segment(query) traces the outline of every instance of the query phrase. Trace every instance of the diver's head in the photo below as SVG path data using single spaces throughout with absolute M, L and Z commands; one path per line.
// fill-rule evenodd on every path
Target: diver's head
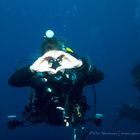
M 44 37 L 41 47 L 41 53 L 43 54 L 48 51 L 53 50 L 59 50 L 59 42 L 57 38 L 55 37 L 54 36 L 54 32 L 51 30 L 47 30 Z
M 59 39 L 55 37 L 54 32 L 51 30 L 47 30 L 45 34 L 44 39 L 41 46 L 41 53 L 42 55 L 48 51 L 55 50 L 61 50 L 65 52 L 72 53 L 73 53 L 73 49 L 72 51 L 71 48 L 68 47 L 66 41 L 62 40 L 64 39 Z
M 51 30 L 47 30 L 45 34 L 44 39 L 42 43 L 41 50 L 42 55 L 48 51 L 53 50 L 63 50 L 63 46 L 65 49 L 65 47 L 64 43 L 65 45 L 64 41 L 59 39 L 54 36 L 54 32 Z

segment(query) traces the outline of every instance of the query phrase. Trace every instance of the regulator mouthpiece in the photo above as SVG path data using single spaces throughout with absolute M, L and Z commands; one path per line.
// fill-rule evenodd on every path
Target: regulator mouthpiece
M 45 34 L 45 38 L 53 38 L 54 36 L 54 32 L 51 30 L 47 30 Z

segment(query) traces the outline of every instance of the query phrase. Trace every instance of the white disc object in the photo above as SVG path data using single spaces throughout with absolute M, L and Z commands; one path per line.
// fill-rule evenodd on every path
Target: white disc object
M 45 34 L 47 38 L 53 38 L 54 34 L 55 33 L 51 30 L 47 30 Z

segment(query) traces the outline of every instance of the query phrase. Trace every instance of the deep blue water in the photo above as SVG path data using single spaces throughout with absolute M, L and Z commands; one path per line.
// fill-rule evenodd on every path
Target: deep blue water
M 68 140 L 72 140 L 72 128 L 67 128 L 55 127 L 44 125 L 38 125 L 27 128 L 22 128 L 12 131 L 7 128 L 6 121 L 6 116 L 10 114 L 15 114 L 19 115 L 22 111 L 28 97 L 28 88 L 15 88 L 8 86 L 7 79 L 15 70 L 17 63 L 24 58 L 28 58 L 37 57 L 39 54 L 40 45 L 44 34 L 47 29 L 52 29 L 58 37 L 62 37 L 67 40 L 71 48 L 82 56 L 89 56 L 92 62 L 104 72 L 106 79 L 97 85 L 97 111 L 103 113 L 104 119 L 102 127 L 100 128 L 93 127 L 90 134 L 86 140 L 106 140 L 104 139 L 113 140 L 111 139 L 120 140 L 140 140 L 140 124 L 134 124 L 126 120 L 122 121 L 118 127 L 113 126 L 112 122 L 117 116 L 117 107 L 120 102 L 130 103 L 140 108 L 140 104 L 137 99 L 140 93 L 132 86 L 133 79 L 132 78 L 130 72 L 132 68 L 140 59 L 140 0 L 89 0 L 85 1 L 79 0 L 38 0 L 0 0 L 0 41 L 1 50 L 0 52 L 1 66 L 0 73 L 1 77 L 0 116 L 0 140 L 45 140 L 56 140 L 54 139 Z M 117 131 L 124 132 L 134 132 L 139 133 L 139 135 L 129 136 L 123 136 L 103 135 L 102 132 L 108 132 L 112 133 Z M 92 105 L 91 96 L 91 89 L 89 86 L 85 91 L 89 101 Z M 91 132 L 97 132 L 96 134 Z

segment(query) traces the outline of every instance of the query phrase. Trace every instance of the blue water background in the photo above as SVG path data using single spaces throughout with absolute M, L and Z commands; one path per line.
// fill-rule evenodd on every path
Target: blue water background
M 0 102 L 0 140 L 54 140 L 58 139 L 65 140 L 72 140 L 72 128 L 66 128 L 56 127 L 45 125 L 38 125 L 27 128 L 20 128 L 13 131 L 7 129 L 6 122 L 6 116 L 10 114 L 15 114 L 20 115 L 28 98 L 29 89 L 25 88 L 15 88 L 8 86 L 7 79 L 15 71 L 17 63 L 21 60 L 27 58 L 38 58 L 40 51 L 40 47 L 43 35 L 47 29 L 51 29 L 55 31 L 56 36 L 66 39 L 70 47 L 76 52 L 83 56 L 88 56 L 91 62 L 103 71 L 106 79 L 97 85 L 97 111 L 104 114 L 104 120 L 101 128 L 92 127 L 90 136 L 88 136 L 87 140 L 97 139 L 98 140 L 113 140 L 111 139 L 120 140 L 139 140 L 140 138 L 140 124 L 135 124 L 131 123 L 127 120 L 122 121 L 118 127 L 113 126 L 112 122 L 117 116 L 117 107 L 120 102 L 130 103 L 140 108 L 140 104 L 137 99 L 139 93 L 132 85 L 133 80 L 131 76 L 130 72 L 133 67 L 140 59 L 140 0 L 62 0 L 0 0 L 0 58 L 1 62 L 0 65 L 0 87 L 1 91 Z M 117 136 L 91 133 L 93 132 L 100 132 L 98 133 L 107 132 L 113 133 L 126 132 L 134 132 L 139 133 L 137 136 Z M 91 87 L 84 89 L 89 102 L 93 106 L 92 99 L 92 91 Z

